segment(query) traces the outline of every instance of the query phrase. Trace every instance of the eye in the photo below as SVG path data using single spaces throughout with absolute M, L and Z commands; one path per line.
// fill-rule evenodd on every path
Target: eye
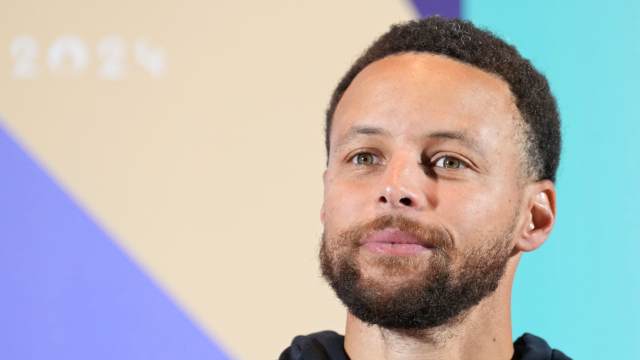
M 351 159 L 351 162 L 356 165 L 375 165 L 379 163 L 379 160 L 377 156 L 371 153 L 367 152 L 356 153 Z
M 434 164 L 435 167 L 438 167 L 448 169 L 458 169 L 467 168 L 467 166 L 465 162 L 457 158 L 450 156 L 446 155 L 438 158 Z

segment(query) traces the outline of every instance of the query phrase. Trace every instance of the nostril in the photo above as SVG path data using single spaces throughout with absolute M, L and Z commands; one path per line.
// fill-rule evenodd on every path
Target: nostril
M 387 203 L 387 201 L 386 197 L 382 196 L 379 197 L 379 202 L 383 203 Z
M 404 197 L 399 200 L 401 204 L 405 205 L 406 206 L 411 206 L 412 204 L 412 200 L 410 198 Z

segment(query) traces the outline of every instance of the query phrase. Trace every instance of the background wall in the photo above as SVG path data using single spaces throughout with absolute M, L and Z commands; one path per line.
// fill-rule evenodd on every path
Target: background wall
M 384 2 L 351 1 L 189 2 L 114 1 L 99 4 L 68 0 L 53 3 L 5 1 L 0 16 L 0 320 L 0 357 L 13 359 L 274 358 L 295 335 L 325 329 L 343 330 L 344 310 L 319 276 L 316 254 L 320 235 L 319 212 L 324 161 L 322 134 L 324 110 L 334 86 L 356 56 L 391 24 L 432 13 L 465 17 L 502 35 L 547 74 L 560 103 L 565 141 L 559 177 L 559 224 L 544 248 L 523 258 L 514 297 L 514 338 L 525 330 L 542 336 L 577 359 L 638 358 L 640 285 L 634 267 L 640 233 L 636 215 L 639 209 L 638 110 L 633 104 L 637 96 L 640 7 L 629 1 L 614 0 L 605 7 L 597 2 L 514 2 L 495 0 Z

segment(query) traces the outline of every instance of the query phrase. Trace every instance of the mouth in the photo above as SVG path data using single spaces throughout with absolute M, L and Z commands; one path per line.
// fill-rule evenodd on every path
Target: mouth
M 386 255 L 401 256 L 408 256 L 420 254 L 432 250 L 432 246 L 422 241 L 414 235 L 400 230 L 396 228 L 387 228 L 382 230 L 372 232 L 361 241 L 361 247 L 373 253 Z

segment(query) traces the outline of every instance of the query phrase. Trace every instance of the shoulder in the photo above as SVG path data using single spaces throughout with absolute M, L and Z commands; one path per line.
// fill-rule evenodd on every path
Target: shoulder
M 537 336 L 527 333 L 525 333 L 514 342 L 514 353 L 513 360 L 572 360 L 570 358 L 560 351 L 556 349 L 552 349 L 545 340 Z
M 306 335 L 302 335 L 294 337 L 289 347 L 284 350 L 280 355 L 279 360 L 349 360 L 344 350 L 344 337 L 332 331 L 322 331 Z

